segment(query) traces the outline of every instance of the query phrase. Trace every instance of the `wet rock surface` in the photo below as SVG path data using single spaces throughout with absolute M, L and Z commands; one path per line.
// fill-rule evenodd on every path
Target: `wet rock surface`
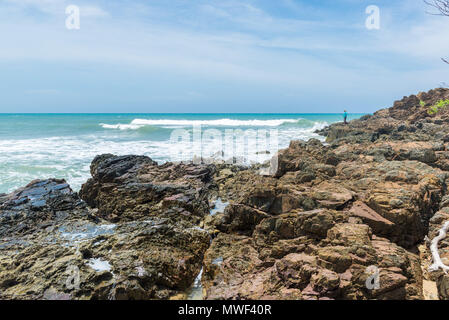
M 198 223 L 209 211 L 207 191 L 212 179 L 213 166 L 208 166 L 188 164 L 177 164 L 169 163 L 159 166 L 148 157 L 134 156 L 126 156 L 118 157 L 111 155 L 102 155 L 95 158 L 91 166 L 92 177 L 81 187 L 80 196 L 93 208 L 97 208 L 99 216 L 112 221 L 133 221 L 154 216 L 163 216 L 175 220 L 191 220 Z
M 80 193 L 95 206 L 90 207 L 62 180 L 35 181 L 24 188 L 0 198 L 0 299 L 168 299 L 186 291 L 201 270 L 203 256 L 210 243 L 210 234 L 198 227 L 196 222 L 207 210 L 208 204 L 201 199 L 203 173 L 208 171 L 190 167 L 182 167 L 179 172 L 169 166 L 159 167 L 150 158 L 136 157 L 115 157 L 107 155 L 99 157 L 92 163 L 93 177 L 91 193 Z M 167 179 L 165 175 L 175 175 L 170 186 L 161 184 Z M 153 178 L 147 177 L 143 183 L 139 179 L 140 168 L 146 175 L 151 174 Z M 152 190 L 147 199 L 136 196 L 148 190 Z M 109 199 L 105 190 L 112 190 L 112 185 L 120 190 L 109 193 Z M 197 183 L 190 191 L 189 182 Z
M 449 277 L 440 269 L 433 270 L 431 245 L 449 219 L 449 198 L 447 187 L 449 168 L 449 110 L 443 110 L 435 115 L 428 115 L 427 109 L 440 100 L 449 98 L 449 89 L 436 89 L 397 101 L 393 107 L 348 123 L 332 125 L 319 132 L 328 140 L 324 144 L 317 140 L 291 142 L 290 147 L 277 153 L 277 161 L 246 168 L 221 163 L 197 165 L 190 163 L 168 163 L 159 165 L 148 157 L 101 155 L 94 159 L 91 166 L 92 178 L 84 184 L 78 196 L 63 180 L 36 181 L 8 195 L 0 194 L 0 299 L 177 299 L 190 297 L 194 285 L 196 298 L 202 289 L 204 299 L 297 299 L 318 300 L 341 299 L 449 299 Z M 443 264 L 449 265 L 449 239 L 444 237 L 438 243 L 437 252 Z

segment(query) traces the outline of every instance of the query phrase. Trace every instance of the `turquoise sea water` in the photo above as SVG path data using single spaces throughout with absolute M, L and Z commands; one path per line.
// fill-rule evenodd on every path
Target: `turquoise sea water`
M 231 132 L 235 138 L 232 143 L 235 144 L 233 155 L 238 156 L 243 152 L 253 161 L 261 161 L 260 152 L 269 149 L 272 156 L 274 149 L 286 148 L 291 140 L 317 138 L 324 139 L 313 132 L 329 124 L 343 120 L 342 114 L 0 114 L 0 193 L 10 192 L 17 188 L 25 185 L 34 179 L 41 179 L 53 177 L 66 179 L 76 191 L 90 177 L 89 164 L 97 154 L 110 153 L 119 155 L 130 154 L 146 155 L 159 162 L 185 160 L 199 154 L 204 156 L 224 150 L 230 143 L 226 138 Z M 264 133 L 277 138 L 265 148 L 253 145 L 240 148 L 243 141 L 238 139 L 251 132 Z M 200 132 L 201 142 L 209 147 L 200 150 L 187 139 L 194 141 L 195 133 Z M 349 114 L 349 120 L 357 118 L 362 114 Z M 173 139 L 174 134 L 184 133 L 182 138 Z M 252 155 L 259 155 L 252 160 Z

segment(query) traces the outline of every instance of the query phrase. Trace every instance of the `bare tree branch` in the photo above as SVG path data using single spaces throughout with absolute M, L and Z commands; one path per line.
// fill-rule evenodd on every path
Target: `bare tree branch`
M 438 10 L 439 13 L 430 13 L 428 14 L 444 16 L 449 16 L 449 0 L 424 0 L 425 3 L 430 6 Z M 449 64 L 449 61 L 443 58 L 441 58 L 444 63 Z
M 429 14 L 445 16 L 449 16 L 449 0 L 424 0 L 425 3 L 430 6 L 438 10 L 439 13 L 431 13 Z

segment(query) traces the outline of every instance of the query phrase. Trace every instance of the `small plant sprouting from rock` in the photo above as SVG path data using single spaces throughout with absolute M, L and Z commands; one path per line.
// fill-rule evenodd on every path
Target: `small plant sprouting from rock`
M 428 111 L 428 114 L 431 115 L 437 114 L 440 110 L 445 109 L 449 106 L 449 99 L 445 99 L 447 100 L 441 100 L 436 104 L 430 107 Z

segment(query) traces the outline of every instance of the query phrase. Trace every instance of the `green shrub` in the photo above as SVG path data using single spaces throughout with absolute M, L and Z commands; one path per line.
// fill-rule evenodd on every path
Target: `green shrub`
M 428 109 L 428 113 L 429 115 L 433 115 L 437 113 L 441 110 L 447 108 L 449 105 L 449 99 L 445 99 L 447 100 L 441 100 L 436 104 L 432 106 Z

